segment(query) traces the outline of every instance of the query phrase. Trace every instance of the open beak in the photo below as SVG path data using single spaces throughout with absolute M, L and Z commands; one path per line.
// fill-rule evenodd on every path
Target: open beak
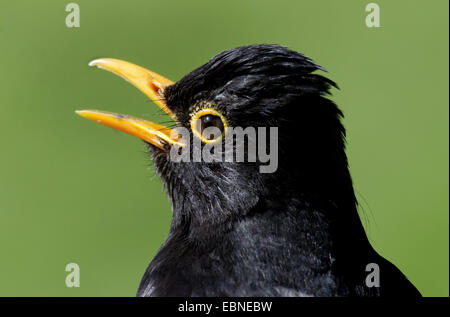
M 156 146 L 162 150 L 166 150 L 168 146 L 175 144 L 183 146 L 178 140 L 177 134 L 169 128 L 164 126 L 141 119 L 126 115 L 94 110 L 80 110 L 75 112 L 86 118 L 118 130 L 128 133 Z M 128 62 L 116 59 L 106 58 L 101 58 L 90 62 L 88 66 L 94 66 L 111 72 L 123 78 L 135 86 L 145 94 L 153 101 L 176 122 L 176 117 L 168 107 L 164 101 L 163 92 L 166 87 L 173 84 L 171 80 L 144 68 Z

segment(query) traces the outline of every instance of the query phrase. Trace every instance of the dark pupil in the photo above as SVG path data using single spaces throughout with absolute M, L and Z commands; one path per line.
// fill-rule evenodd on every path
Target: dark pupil
M 203 137 L 209 140 L 212 140 L 219 137 L 223 132 L 224 128 L 223 123 L 220 117 L 213 115 L 209 114 L 201 117 L 197 120 L 197 129 L 201 134 Z M 217 129 L 209 129 L 213 131 L 208 131 L 208 135 L 204 135 L 203 131 L 207 128 L 212 128 L 210 127 L 214 127 Z

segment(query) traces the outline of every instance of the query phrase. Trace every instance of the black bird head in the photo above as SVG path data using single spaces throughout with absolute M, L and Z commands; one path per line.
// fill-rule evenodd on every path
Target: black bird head
M 335 85 L 332 81 L 314 72 L 326 70 L 301 54 L 277 45 L 253 45 L 240 47 L 222 52 L 175 83 L 159 75 L 135 65 L 118 60 L 104 59 L 94 60 L 91 64 L 120 75 L 147 94 L 162 109 L 171 116 L 177 127 L 184 127 L 189 133 L 189 141 L 183 140 L 169 128 L 133 117 L 97 111 L 78 111 L 80 115 L 139 137 L 149 145 L 157 171 L 162 179 L 172 204 L 173 216 L 173 229 L 181 226 L 200 236 L 205 232 L 211 232 L 211 226 L 226 224 L 228 220 L 238 218 L 252 211 L 257 204 L 275 204 L 295 199 L 307 202 L 354 209 L 355 201 L 345 153 L 345 131 L 340 121 L 342 113 L 327 97 L 330 87 Z M 252 128 L 263 127 L 278 127 L 277 148 L 270 149 L 269 141 L 265 141 L 270 151 L 277 151 L 277 165 L 273 173 L 261 173 L 262 160 L 240 162 L 174 162 L 169 155 L 175 146 L 183 151 L 189 149 L 191 159 L 196 146 L 194 140 L 202 139 L 201 148 L 210 143 L 201 133 L 202 127 L 214 126 L 222 132 L 230 127 Z M 226 138 L 218 138 L 223 144 Z M 270 129 L 266 131 L 269 140 Z M 247 156 L 248 148 L 244 147 Z
M 140 89 L 175 121 L 171 128 L 129 116 L 92 110 L 79 111 L 79 115 L 142 138 L 147 144 L 172 204 L 173 218 L 169 236 L 148 267 L 139 287 L 138 296 L 298 296 L 309 295 L 326 296 L 419 294 L 403 275 L 390 263 L 378 255 L 371 247 L 357 213 L 357 206 L 345 153 L 345 131 L 341 123 L 342 113 L 328 97 L 330 88 L 336 84 L 316 72 L 325 70 L 301 54 L 276 45 L 255 45 L 240 47 L 222 52 L 175 83 L 155 73 L 130 63 L 112 59 L 95 59 L 91 64 L 118 74 Z M 367 287 L 367 263 L 381 265 L 382 289 Z M 270 170 L 265 169 L 267 152 L 277 162 L 269 162 Z M 249 133 L 243 139 L 234 134 L 238 128 Z M 213 161 L 205 160 L 204 153 L 213 153 Z M 257 144 L 257 155 L 250 159 L 253 150 L 252 144 Z M 216 132 L 207 132 L 209 128 L 215 128 Z M 237 158 L 243 154 L 244 162 Z

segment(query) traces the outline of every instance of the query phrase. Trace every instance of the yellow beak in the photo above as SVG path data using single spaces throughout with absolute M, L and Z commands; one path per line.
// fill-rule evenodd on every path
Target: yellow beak
M 169 145 L 177 144 L 183 146 L 183 144 L 179 143 L 175 133 L 170 128 L 141 119 L 130 116 L 95 110 L 80 110 L 75 112 L 86 118 L 118 130 L 128 133 L 152 144 L 164 150 Z M 164 101 L 163 91 L 166 87 L 173 84 L 172 81 L 158 74 L 144 68 L 131 63 L 120 60 L 108 58 L 102 58 L 90 62 L 88 66 L 94 66 L 111 72 L 123 78 L 135 86 L 145 94 L 153 101 L 175 121 L 177 121 L 176 117 L 168 107 Z

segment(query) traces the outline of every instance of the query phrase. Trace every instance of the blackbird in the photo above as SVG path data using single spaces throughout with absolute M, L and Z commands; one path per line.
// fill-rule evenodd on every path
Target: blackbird
M 329 97 L 331 87 L 337 87 L 333 81 L 318 73 L 326 70 L 302 54 L 278 45 L 260 44 L 239 47 L 222 52 L 175 83 L 149 70 L 121 60 L 105 58 L 94 60 L 90 64 L 117 74 L 139 88 L 173 119 L 172 128 L 130 116 L 94 110 L 76 111 L 79 115 L 141 138 L 147 144 L 157 172 L 162 180 L 172 206 L 172 220 L 169 235 L 149 265 L 140 283 L 137 296 L 406 296 L 420 296 L 419 292 L 396 267 L 377 253 L 369 243 L 357 211 L 357 205 L 345 151 L 345 130 L 342 123 L 343 114 Z M 194 147 L 225 143 L 227 127 L 251 128 L 276 127 L 276 166 L 270 172 L 262 172 L 263 160 L 258 156 L 255 160 L 207 161 L 191 159 Z M 176 147 L 178 152 L 191 153 L 183 160 L 174 160 L 171 154 Z M 223 134 L 206 136 L 202 133 L 209 126 L 217 129 Z M 180 132 L 173 133 L 179 128 L 187 129 L 189 138 L 182 138 Z M 257 145 L 268 145 L 271 136 Z M 244 138 L 247 146 L 251 140 L 250 134 Z M 233 138 L 231 150 L 238 149 Z M 250 154 L 250 147 L 243 146 L 245 153 Z

